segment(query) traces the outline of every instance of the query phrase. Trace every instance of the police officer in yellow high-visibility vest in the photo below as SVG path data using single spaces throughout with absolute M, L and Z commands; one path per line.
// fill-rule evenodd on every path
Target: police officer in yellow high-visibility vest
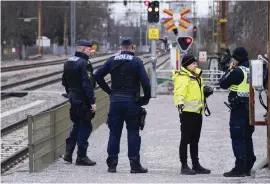
M 202 124 L 202 113 L 206 103 L 205 97 L 210 96 L 213 92 L 212 88 L 205 86 L 201 77 L 202 71 L 198 68 L 196 58 L 192 55 L 185 55 L 182 60 L 182 65 L 180 71 L 173 70 L 174 92 L 174 100 L 175 104 L 179 111 L 180 120 L 181 124 L 181 139 L 179 149 L 179 155 L 182 166 L 181 169 L 181 174 L 191 175 L 198 174 L 210 174 L 211 171 L 202 167 L 199 162 L 198 153 L 198 144 L 199 142 Z M 187 145 L 190 144 L 190 153 L 193 165 L 192 169 L 188 166 L 187 161 Z
M 236 158 L 235 165 L 231 171 L 224 173 L 224 177 L 240 177 L 249 176 L 252 168 L 256 159 L 254 152 L 253 146 L 252 135 L 254 131 L 254 126 L 249 126 L 249 83 L 250 79 L 248 53 L 244 47 L 238 47 L 233 51 L 231 57 L 230 55 L 224 58 L 222 62 L 225 64 L 231 61 L 229 69 L 224 67 L 223 69 L 225 73 L 220 80 L 220 87 L 224 89 L 229 89 L 230 92 L 228 97 L 229 105 L 231 109 L 230 120 L 230 134 L 232 141 L 232 146 L 235 158 Z

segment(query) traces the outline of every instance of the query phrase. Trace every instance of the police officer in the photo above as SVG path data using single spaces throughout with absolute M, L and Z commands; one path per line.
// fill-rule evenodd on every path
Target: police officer
M 89 56 L 92 53 L 91 48 L 93 44 L 91 42 L 82 40 L 76 43 L 76 51 L 75 56 L 69 58 L 64 65 L 64 72 L 62 78 L 62 83 L 65 88 L 68 95 L 69 101 L 71 105 L 70 110 L 70 117 L 73 123 L 73 127 L 71 131 L 70 135 L 66 140 L 66 153 L 64 156 L 64 160 L 68 162 L 72 163 L 72 155 L 74 150 L 77 142 L 78 149 L 77 154 L 76 165 L 81 165 L 92 166 L 96 164 L 96 162 L 90 160 L 87 156 L 88 139 L 92 131 L 91 117 L 92 118 L 96 110 L 96 107 L 94 95 L 94 87 L 95 83 L 93 79 L 92 67 L 90 62 L 88 62 Z
M 244 47 L 237 47 L 232 53 L 232 61 L 229 68 L 225 73 L 220 80 L 220 87 L 223 89 L 229 89 L 230 91 L 228 98 L 229 104 L 231 109 L 230 120 L 230 134 L 232 141 L 232 146 L 235 158 L 236 158 L 235 167 L 231 171 L 224 173 L 224 177 L 242 177 L 246 175 L 250 175 L 250 171 L 252 168 L 256 159 L 254 153 L 253 146 L 252 135 L 254 131 L 254 126 L 249 125 L 249 85 L 250 79 L 249 68 L 249 64 L 248 53 Z M 226 70 L 226 68 L 223 69 Z
M 182 62 L 181 71 L 173 70 L 174 92 L 174 101 L 177 108 L 178 108 L 181 125 L 181 139 L 179 149 L 179 155 L 182 166 L 181 169 L 181 174 L 189 175 L 200 174 L 210 174 L 211 171 L 202 167 L 199 162 L 198 153 L 198 144 L 199 142 L 202 124 L 202 111 L 206 104 L 205 98 L 210 96 L 213 92 L 212 88 L 206 85 L 205 87 L 201 77 L 202 71 L 198 68 L 197 61 L 194 56 L 190 54 L 187 54 L 183 57 Z M 191 170 L 187 163 L 187 145 L 190 144 L 190 153 L 193 166 Z
M 108 172 L 116 172 L 116 168 L 118 163 L 118 157 L 120 146 L 120 141 L 124 120 L 126 123 L 128 138 L 128 155 L 131 168 L 130 173 L 146 173 L 149 171 L 145 168 L 143 168 L 140 162 L 140 154 L 141 138 L 139 134 L 139 128 L 138 119 L 140 115 L 141 106 L 148 104 L 151 97 L 151 90 L 150 81 L 148 77 L 142 61 L 138 57 L 134 56 L 132 45 L 132 40 L 126 37 L 121 44 L 121 51 L 120 55 L 114 56 L 108 59 L 107 62 L 96 71 L 95 76 L 97 82 L 104 91 L 110 95 L 110 106 L 107 123 L 110 130 L 108 145 L 107 149 L 108 157 L 106 161 L 108 166 Z M 103 78 L 110 73 L 111 77 L 111 89 Z M 140 82 L 144 92 L 144 97 L 140 97 Z

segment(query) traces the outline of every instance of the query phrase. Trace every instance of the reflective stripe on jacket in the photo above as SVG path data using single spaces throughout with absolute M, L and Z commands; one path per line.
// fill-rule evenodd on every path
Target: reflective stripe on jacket
M 183 67 L 181 67 L 181 71 L 172 70 L 173 74 L 172 80 L 174 81 L 174 102 L 176 106 L 182 104 L 184 104 L 185 108 L 184 107 L 183 111 L 190 112 L 201 113 L 203 108 L 204 108 L 204 95 L 203 90 L 204 86 L 203 81 L 201 77 L 201 71 L 198 67 L 195 74 L 193 74 Z
M 231 90 L 229 91 L 237 92 L 237 95 L 240 97 L 249 97 L 249 89 L 250 73 L 249 68 L 247 68 L 243 66 L 239 66 L 239 67 L 242 71 L 244 75 L 244 78 L 242 82 L 238 85 L 231 85 L 229 89 Z

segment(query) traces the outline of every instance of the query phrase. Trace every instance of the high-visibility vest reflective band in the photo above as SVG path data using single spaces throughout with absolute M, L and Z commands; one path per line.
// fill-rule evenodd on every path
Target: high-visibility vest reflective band
M 237 95 L 240 97 L 249 97 L 249 89 L 250 73 L 249 68 L 243 67 L 244 66 L 239 66 L 239 68 L 243 71 L 244 77 L 243 81 L 238 85 L 231 85 L 229 89 L 231 90 L 229 91 L 237 92 Z
M 204 106 L 204 103 L 201 101 L 188 101 L 190 102 L 185 102 L 184 105 L 185 107 L 183 111 L 194 112 L 192 111 L 197 111 L 201 110 Z

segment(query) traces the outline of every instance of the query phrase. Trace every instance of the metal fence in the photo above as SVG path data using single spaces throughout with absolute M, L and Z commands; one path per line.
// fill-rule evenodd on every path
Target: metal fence
M 226 91 L 228 90 L 221 89 L 219 86 L 219 81 L 221 77 L 224 73 L 223 71 L 217 70 L 203 70 L 202 77 L 205 84 L 206 85 L 210 86 L 210 87 L 214 88 L 215 91 Z
M 217 70 L 201 70 L 203 71 L 202 76 L 204 83 L 204 84 L 209 86 L 213 88 L 214 88 L 215 91 L 226 91 L 228 90 L 224 90 L 219 87 L 219 81 L 221 77 L 224 73 L 223 71 Z M 163 82 L 166 81 L 172 81 L 172 70 L 158 70 L 157 73 L 157 78 L 158 84 Z
M 57 108 L 46 112 L 45 112 L 32 116 L 28 116 L 28 132 L 29 146 L 29 172 L 37 172 L 52 163 L 62 155 L 65 151 L 65 141 L 69 134 L 72 127 L 72 123 L 69 116 L 69 110 L 71 104 L 67 103 Z M 101 90 L 96 92 L 96 98 L 97 110 L 95 118 L 92 120 L 93 130 L 97 128 L 106 121 L 107 117 L 109 102 L 109 98 L 107 94 Z

